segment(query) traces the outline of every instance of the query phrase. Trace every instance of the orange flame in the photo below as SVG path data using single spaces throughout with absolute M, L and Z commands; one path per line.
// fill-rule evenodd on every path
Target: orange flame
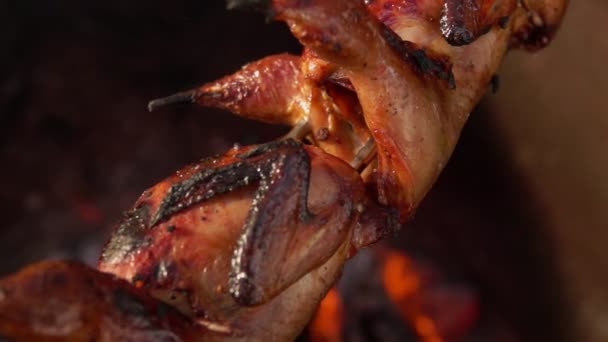
M 383 272 L 384 285 L 388 296 L 397 307 L 402 318 L 410 324 L 422 341 L 429 342 L 439 342 L 443 341 L 439 333 L 435 323 L 423 310 L 420 299 L 421 280 L 410 259 L 406 256 L 397 252 L 392 251 L 387 253 L 384 263 Z
M 336 288 L 330 290 L 320 304 L 317 312 L 315 315 L 310 327 L 310 341 L 317 342 L 337 342 L 341 341 L 342 313 L 342 306 L 341 299 Z
M 397 309 L 404 323 L 410 327 L 422 342 L 441 342 L 445 340 L 458 340 L 474 326 L 478 313 L 478 305 L 475 295 L 465 288 L 442 283 L 441 276 L 438 280 L 432 265 L 415 262 L 404 253 L 384 248 L 377 250 L 382 265 L 375 275 L 382 277 L 385 292 L 387 296 Z M 309 340 L 315 342 L 338 342 L 342 340 L 344 307 L 339 293 L 335 288 L 330 290 L 321 303 L 309 327 Z

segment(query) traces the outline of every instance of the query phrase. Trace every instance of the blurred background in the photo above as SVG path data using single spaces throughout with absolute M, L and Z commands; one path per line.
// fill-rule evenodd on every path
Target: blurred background
M 147 113 L 147 101 L 192 87 L 234 71 L 245 63 L 273 53 L 301 51 L 298 44 L 281 23 L 266 23 L 259 13 L 225 11 L 224 1 L 75 1 L 0 0 L 0 218 L 0 276 L 10 273 L 29 263 L 46 258 L 73 258 L 94 264 L 111 228 L 142 191 L 189 162 L 227 150 L 235 142 L 246 144 L 265 142 L 284 133 L 286 128 L 258 124 L 217 111 L 186 107 Z M 608 341 L 608 189 L 605 175 L 608 170 L 608 110 L 605 101 L 608 94 L 608 72 L 605 68 L 608 46 L 602 23 L 608 19 L 608 2 L 601 0 L 573 1 L 555 42 L 547 49 L 532 55 L 517 51 L 508 56 L 500 73 L 500 89 L 496 95 L 489 94 L 474 112 L 450 163 L 408 228 L 387 242 L 387 246 L 429 261 L 450 281 L 464 284 L 479 304 L 479 317 L 472 330 L 463 340 L 523 341 L 534 340 Z M 382 336 L 367 332 L 367 341 Z M 353 290 L 350 299 L 364 296 Z

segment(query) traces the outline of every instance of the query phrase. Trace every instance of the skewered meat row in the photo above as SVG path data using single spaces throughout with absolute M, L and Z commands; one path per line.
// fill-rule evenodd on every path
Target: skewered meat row
M 0 306 L 18 314 L 1 316 L 0 336 L 20 341 L 30 338 L 165 340 L 288 340 L 296 337 L 312 316 L 316 306 L 339 276 L 343 263 L 358 250 L 396 230 L 411 217 L 449 159 L 470 112 L 483 95 L 509 47 L 541 48 L 550 42 L 567 5 L 567 0 L 368 0 L 364 1 L 344 0 L 229 0 L 229 7 L 248 6 L 259 8 L 286 23 L 305 48 L 301 56 L 275 55 L 247 65 L 234 74 L 195 89 L 150 102 L 150 110 L 174 103 L 186 102 L 229 110 L 242 117 L 295 127 L 285 139 L 261 145 L 234 148 L 222 156 L 204 160 L 184 168 L 148 190 L 124 216 L 104 250 L 96 272 L 79 264 L 55 262 L 38 264 L 0 282 Z M 42 317 L 32 307 L 42 308 Z

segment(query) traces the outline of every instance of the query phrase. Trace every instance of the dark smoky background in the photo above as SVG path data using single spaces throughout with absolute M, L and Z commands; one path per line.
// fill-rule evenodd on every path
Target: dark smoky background
M 29 262 L 48 257 L 75 257 L 93 263 L 109 228 L 143 191 L 185 164 L 227 149 L 235 142 L 248 144 L 265 141 L 282 133 L 285 129 L 244 121 L 225 113 L 184 107 L 171 111 L 147 112 L 147 102 L 151 99 L 189 88 L 229 73 L 248 61 L 285 50 L 298 51 L 299 47 L 282 24 L 264 24 L 264 18 L 254 13 L 226 12 L 223 1 L 139 1 L 135 2 L 101 1 L 86 2 L 65 0 L 49 2 L 28 1 L 0 2 L 2 53 L 0 93 L 0 158 L 2 166 L 2 207 L 3 219 L 0 273 L 11 272 Z
M 94 264 L 111 228 L 142 191 L 189 162 L 227 150 L 234 143 L 248 144 L 265 142 L 283 134 L 288 129 L 261 124 L 209 109 L 184 107 L 148 113 L 147 101 L 201 84 L 236 70 L 243 64 L 273 53 L 301 51 L 283 23 L 267 23 L 262 13 L 226 11 L 224 1 L 75 1 L 0 0 L 0 218 L 0 277 L 31 263 L 45 258 L 73 258 Z M 420 209 L 413 223 L 387 243 L 430 259 L 452 278 L 464 281 L 480 295 L 482 324 L 506 341 L 547 340 L 568 340 L 574 325 L 582 324 L 592 337 L 602 336 L 602 322 L 608 322 L 603 297 L 591 301 L 591 308 L 576 310 L 588 285 L 577 283 L 578 276 L 607 272 L 585 262 L 589 258 L 569 259 L 589 249 L 579 244 L 579 249 L 568 251 L 569 232 L 595 224 L 602 227 L 604 215 L 587 224 L 580 220 L 565 228 L 555 228 L 561 220 L 551 213 L 577 209 L 572 201 L 587 209 L 590 202 L 583 191 L 568 197 L 545 192 L 559 185 L 580 188 L 560 165 L 570 163 L 555 144 L 543 149 L 543 142 L 562 128 L 556 139 L 574 138 L 588 134 L 567 134 L 568 119 L 561 124 L 549 115 L 560 105 L 551 99 L 559 93 L 542 93 L 545 83 L 534 83 L 540 74 L 560 80 L 554 71 L 572 64 L 576 56 L 560 38 L 548 53 L 527 62 L 522 52 L 506 65 L 499 95 L 491 95 L 477 108 L 448 167 Z M 584 30 L 589 27 L 572 28 L 590 12 L 608 13 L 602 1 L 591 1 L 586 5 L 577 5 L 563 29 Z M 572 71 L 561 83 L 567 104 L 576 100 L 567 84 L 578 72 Z M 558 161 L 541 169 L 525 161 L 535 161 L 549 153 Z M 578 156 L 597 140 L 566 152 Z M 595 171 L 596 148 L 584 165 Z M 547 138 L 535 145 L 534 135 Z M 515 114 L 521 107 L 529 116 Z M 605 260 L 604 254 L 588 256 Z M 599 38 L 591 44 L 605 45 Z

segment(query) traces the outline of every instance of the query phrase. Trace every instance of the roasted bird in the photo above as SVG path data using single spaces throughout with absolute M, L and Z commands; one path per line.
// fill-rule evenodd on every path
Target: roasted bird
M 0 316 L 0 336 L 17 340 L 30 338 L 103 339 L 129 338 L 133 340 L 170 339 L 197 340 L 289 340 L 296 337 L 337 278 L 348 257 L 407 222 L 448 161 L 469 114 L 486 91 L 508 47 L 535 49 L 548 45 L 566 8 L 567 0 L 306 0 L 231 0 L 228 7 L 255 7 L 286 23 L 305 48 L 301 56 L 275 55 L 247 65 L 232 75 L 194 89 L 150 102 L 150 111 L 174 103 L 192 103 L 225 109 L 247 118 L 295 127 L 285 138 L 260 146 L 236 147 L 223 155 L 190 165 L 145 192 L 118 225 L 98 264 L 99 273 L 72 263 L 40 264 L 0 282 L 0 306 L 21 313 L 13 317 Z M 117 291 L 135 299 L 139 317 L 132 318 L 114 299 Z M 66 298 L 65 291 L 74 282 L 86 283 L 92 294 L 79 298 Z M 45 324 L 41 331 L 38 317 L 31 307 L 70 312 L 69 316 L 43 317 Z M 100 308 L 89 315 L 85 302 Z M 171 307 L 154 317 L 153 308 Z
M 75 262 L 48 261 L 26 267 L 16 274 L 2 280 L 0 295 L 0 340 L 17 341 L 60 341 L 64 340 L 79 341 L 115 341 L 120 340 L 143 341 L 161 341 L 198 340 L 209 332 L 204 327 L 193 324 L 191 320 L 173 308 L 154 299 L 142 290 L 121 279 Z
M 255 147 L 233 149 L 224 156 L 192 165 L 144 193 L 134 208 L 123 221 L 106 247 L 99 264 L 99 269 L 116 275 L 148 289 L 152 295 L 180 309 L 183 313 L 196 318 L 198 322 L 220 332 L 229 331 L 231 336 L 264 340 L 292 340 L 310 318 L 323 296 L 336 280 L 343 264 L 353 251 L 375 240 L 392 225 L 389 214 L 381 221 L 382 210 L 367 202 L 363 184 L 355 171 L 339 159 L 332 157 L 313 147 L 305 147 L 291 140 Z

